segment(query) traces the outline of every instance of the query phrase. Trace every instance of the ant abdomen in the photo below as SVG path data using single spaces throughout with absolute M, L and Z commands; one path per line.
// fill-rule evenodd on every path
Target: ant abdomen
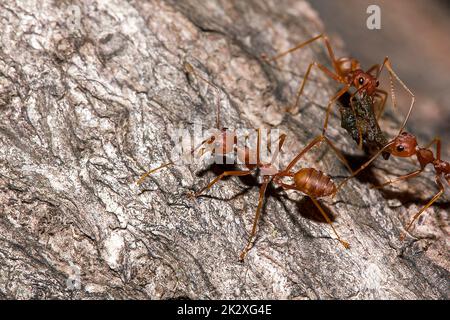
M 294 174 L 294 181 L 297 188 L 301 191 L 308 195 L 315 197 L 322 197 L 331 195 L 336 192 L 336 187 L 334 183 L 330 177 L 321 171 L 313 168 L 303 168 Z
M 360 65 L 358 61 L 352 58 L 347 57 L 343 57 L 336 60 L 336 66 L 342 75 L 348 75 L 353 71 L 357 69 L 360 69 Z

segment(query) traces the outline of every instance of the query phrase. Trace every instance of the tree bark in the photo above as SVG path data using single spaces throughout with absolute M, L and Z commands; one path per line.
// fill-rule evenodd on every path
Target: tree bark
M 320 43 L 283 59 L 275 69 L 262 61 L 261 53 L 273 54 L 324 31 L 315 12 L 303 1 L 121 1 L 76 2 L 70 7 L 64 2 L 0 2 L 0 107 L 0 298 L 142 298 L 163 299 L 176 298 L 331 299 L 338 298 L 361 299 L 449 299 L 448 195 L 428 210 L 403 243 L 398 237 L 411 216 L 437 191 L 432 172 L 385 190 L 369 190 L 370 183 L 413 170 L 413 165 L 405 159 L 378 160 L 371 170 L 349 183 L 335 200 L 327 199 L 320 202 L 333 213 L 336 230 L 352 245 L 350 251 L 340 247 L 328 225 L 316 218 L 310 202 L 298 193 L 269 189 L 255 244 L 243 264 L 237 257 L 247 241 L 258 199 L 258 183 L 236 178 L 226 179 L 208 191 L 207 195 L 194 201 L 185 195 L 204 186 L 216 175 L 213 171 L 193 165 L 174 166 L 155 173 L 139 186 L 134 182 L 148 169 L 169 161 L 174 144 L 169 133 L 202 119 L 203 126 L 215 127 L 215 92 L 188 78 L 183 67 L 187 61 L 221 89 L 222 124 L 229 128 L 277 128 L 286 133 L 294 146 L 283 153 L 284 164 L 322 130 L 325 105 L 338 86 L 318 72 L 314 72 L 297 116 L 282 112 L 293 100 L 299 82 L 311 60 L 328 63 L 325 51 Z M 338 181 L 349 174 L 327 147 L 307 155 L 301 165 L 321 168 Z M 362 152 L 341 127 L 336 112 L 330 121 L 329 137 L 357 163 Z M 392 135 L 399 121 L 385 119 L 381 126 Z

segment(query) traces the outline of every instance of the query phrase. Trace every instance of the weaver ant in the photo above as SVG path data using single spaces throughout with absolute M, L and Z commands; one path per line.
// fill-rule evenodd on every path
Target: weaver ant
M 272 182 L 284 189 L 296 190 L 302 192 L 309 197 L 327 222 L 331 227 L 339 242 L 347 249 L 350 247 L 348 242 L 342 240 L 333 226 L 331 221 L 317 200 L 319 198 L 334 195 L 337 191 L 336 186 L 330 177 L 321 171 L 313 168 L 303 168 L 295 172 L 290 171 L 303 156 L 307 152 L 316 145 L 324 141 L 328 141 L 326 137 L 322 135 L 315 138 L 294 158 L 284 170 L 279 171 L 270 163 L 265 163 L 260 161 L 258 153 L 260 148 L 260 130 L 258 129 L 257 149 L 253 150 L 247 147 L 243 150 L 237 149 L 238 158 L 242 161 L 248 170 L 234 171 L 226 171 L 214 179 L 206 186 L 194 194 L 195 198 L 199 196 L 205 191 L 209 189 L 216 183 L 227 176 L 243 176 L 252 174 L 258 171 L 263 175 L 263 181 L 259 193 L 259 199 L 251 233 L 247 244 L 240 255 L 240 260 L 243 261 L 251 247 L 256 234 L 256 230 L 262 207 L 264 197 L 268 184 Z M 279 142 L 277 153 L 274 154 L 273 161 L 281 149 L 286 136 L 282 135 Z M 281 182 L 284 177 L 289 177 L 293 179 L 294 184 L 288 184 Z M 256 164 L 249 163 L 250 155 L 256 152 Z
M 290 162 L 286 168 L 280 171 L 270 163 L 262 162 L 259 157 L 260 143 L 260 130 L 258 129 L 257 147 L 256 150 L 247 147 L 240 149 L 235 146 L 234 148 L 239 160 L 243 163 L 247 170 L 241 170 L 225 171 L 197 192 L 193 194 L 193 197 L 198 197 L 204 192 L 211 188 L 215 184 L 227 176 L 245 176 L 257 173 L 262 174 L 262 183 L 259 192 L 259 200 L 254 218 L 250 236 L 246 245 L 239 256 L 239 260 L 243 261 L 251 248 L 255 237 L 265 194 L 268 184 L 272 182 L 284 189 L 294 190 L 302 192 L 310 198 L 326 221 L 331 227 L 339 242 L 348 250 L 350 246 L 349 243 L 341 239 L 334 227 L 329 217 L 319 203 L 317 199 L 335 194 L 337 190 L 336 186 L 330 177 L 321 171 L 313 168 L 303 168 L 297 171 L 292 171 L 292 169 L 303 156 L 307 152 L 316 145 L 327 139 L 325 136 L 319 136 L 314 139 Z M 281 149 L 287 135 L 281 135 L 279 141 L 277 151 L 273 154 L 272 163 Z M 139 179 L 138 183 L 141 183 L 143 178 L 156 171 L 173 163 L 169 163 L 148 172 Z M 289 184 L 282 182 L 283 178 L 289 178 L 293 179 L 293 183 Z M 256 156 L 256 163 L 250 162 L 252 156 Z
M 250 148 L 246 146 L 243 148 L 237 146 L 237 138 L 235 132 L 230 133 L 226 129 L 222 129 L 222 138 L 211 137 L 205 140 L 197 147 L 191 150 L 192 153 L 201 146 L 215 144 L 214 148 L 216 155 L 226 156 L 231 152 L 237 155 L 238 160 L 244 165 L 247 170 L 241 170 L 225 171 L 197 192 L 192 195 L 196 198 L 206 191 L 223 178 L 229 176 L 245 176 L 257 173 L 262 174 L 262 182 L 259 192 L 259 198 L 250 236 L 246 245 L 240 254 L 239 259 L 242 262 L 251 248 L 254 240 L 266 190 L 270 181 L 284 189 L 294 190 L 302 192 L 310 198 L 326 221 L 331 227 L 339 242 L 347 249 L 350 247 L 349 243 L 341 239 L 334 227 L 330 219 L 319 203 L 317 199 L 322 197 L 334 195 L 337 189 L 336 186 L 330 177 L 321 171 L 313 168 L 303 168 L 297 171 L 292 171 L 292 169 L 303 156 L 312 148 L 323 141 L 326 141 L 336 153 L 338 157 L 345 165 L 349 167 L 344 158 L 325 136 L 322 135 L 315 138 L 290 162 L 286 168 L 280 171 L 272 164 L 281 150 L 286 138 L 285 134 L 280 135 L 278 142 L 278 146 L 272 157 L 271 162 L 264 162 L 260 160 L 261 138 L 261 130 L 257 129 L 257 143 L 256 150 Z M 173 161 L 146 172 L 136 183 L 141 184 L 146 177 L 158 170 L 173 164 Z M 292 178 L 294 183 L 288 184 L 282 181 L 286 178 Z M 198 75 L 189 64 L 188 71 L 198 76 Z M 199 76 L 199 78 L 205 81 L 207 80 Z M 256 161 L 251 161 L 251 159 L 256 159 Z
M 445 191 L 444 185 L 441 180 L 443 177 L 446 181 L 448 186 L 450 186 L 450 162 L 441 160 L 441 140 L 438 138 L 433 139 L 429 144 L 424 147 L 419 147 L 415 136 L 407 132 L 403 132 L 392 140 L 382 149 L 377 153 L 350 176 L 341 182 L 337 189 L 338 190 L 351 178 L 355 176 L 373 162 L 383 151 L 387 151 L 394 156 L 405 158 L 416 156 L 420 168 L 410 173 L 403 175 L 374 187 L 372 188 L 381 188 L 390 184 L 415 177 L 422 173 L 427 165 L 430 164 L 433 166 L 435 173 L 435 181 L 439 188 L 439 192 L 423 207 L 413 217 L 407 225 L 404 232 L 407 233 L 413 224 L 425 210 L 431 206 Z M 436 144 L 436 158 L 430 147 L 434 144 Z M 402 240 L 406 237 L 403 233 L 400 238 Z
M 383 112 L 388 94 L 387 92 L 378 88 L 379 84 L 378 78 L 385 66 L 389 73 L 391 88 L 391 94 L 393 102 L 393 106 L 395 109 L 396 103 L 392 76 L 396 79 L 412 97 L 410 108 L 404 121 L 404 126 L 407 122 L 411 113 L 415 100 L 415 96 L 397 75 L 393 69 L 389 58 L 385 57 L 382 65 L 376 64 L 371 67 L 366 71 L 362 71 L 359 61 L 354 58 L 348 57 L 336 58 L 327 35 L 321 34 L 304 42 L 269 59 L 267 59 L 263 54 L 263 58 L 268 61 L 275 61 L 317 40 L 322 39 L 325 43 L 334 71 L 317 62 L 310 63 L 304 77 L 296 96 L 295 104 L 288 108 L 288 112 L 295 113 L 291 111 L 296 109 L 313 66 L 318 68 L 327 76 L 344 85 L 330 100 L 327 106 L 325 119 L 322 134 L 325 135 L 327 128 L 330 113 L 335 102 L 352 87 L 356 89 L 350 99 L 352 107 L 353 97 L 360 92 L 366 94 L 373 99 L 377 98 L 381 98 L 381 105 L 377 116 L 377 120 Z M 362 148 L 362 130 L 357 122 L 359 133 L 359 147 Z

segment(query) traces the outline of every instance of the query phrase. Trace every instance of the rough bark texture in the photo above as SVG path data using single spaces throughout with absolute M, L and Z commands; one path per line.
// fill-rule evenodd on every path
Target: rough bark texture
M 288 134 L 297 147 L 283 155 L 284 162 L 321 131 L 325 104 L 337 86 L 318 73 L 314 73 L 298 116 L 285 115 L 281 110 L 292 100 L 297 85 L 309 62 L 315 59 L 326 63 L 325 51 L 318 45 L 286 58 L 277 69 L 264 64 L 259 57 L 264 52 L 271 54 L 323 31 L 318 18 L 304 1 L 116 1 L 105 2 L 1 1 L 0 8 L 1 49 L 0 63 L 0 298 L 15 298 L 249 298 L 327 299 L 334 298 L 427 298 L 440 299 L 449 297 L 448 195 L 425 213 L 406 241 L 399 241 L 399 235 L 408 219 L 437 191 L 431 173 L 384 191 L 369 190 L 370 183 L 385 179 L 388 173 L 399 174 L 414 168 L 408 160 L 379 160 L 373 169 L 352 182 L 333 200 L 322 200 L 323 205 L 335 213 L 335 227 L 353 247 L 348 251 L 339 246 L 328 226 L 311 214 L 311 203 L 299 194 L 270 189 L 255 245 L 244 263 L 238 263 L 238 254 L 245 244 L 257 203 L 257 184 L 235 178 L 224 181 L 195 202 L 185 194 L 204 185 L 216 174 L 193 165 L 173 167 L 155 174 L 139 188 L 134 182 L 145 170 L 167 161 L 174 144 L 168 133 L 180 126 L 203 120 L 204 126 L 214 127 L 214 92 L 202 92 L 200 84 L 190 81 L 183 70 L 183 62 L 190 63 L 222 89 L 222 116 L 225 127 L 276 127 Z M 338 179 L 348 174 L 331 152 L 323 148 L 312 154 L 305 159 Z M 328 134 L 357 164 L 360 153 L 353 142 L 339 126 L 340 120 L 333 116 Z M 81 287 L 71 287 L 67 281 L 78 269 Z M 386 121 L 382 125 L 391 135 L 399 123 Z M 81 15 L 78 29 L 75 9 L 69 5 L 79 6 Z

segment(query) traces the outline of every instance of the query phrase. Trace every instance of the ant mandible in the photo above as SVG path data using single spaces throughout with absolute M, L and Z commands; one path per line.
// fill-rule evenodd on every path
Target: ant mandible
M 403 132 L 398 136 L 396 137 L 357 170 L 349 177 L 342 181 L 340 185 L 337 187 L 336 192 L 350 179 L 358 174 L 373 162 L 383 151 L 387 151 L 394 156 L 405 158 L 416 156 L 420 168 L 410 173 L 403 175 L 374 187 L 372 188 L 381 188 L 390 184 L 415 177 L 422 173 L 427 165 L 431 164 L 433 166 L 435 173 L 435 181 L 440 191 L 423 207 L 416 213 L 407 225 L 405 229 L 405 233 L 400 236 L 401 241 L 405 238 L 405 234 L 424 211 L 432 205 L 437 200 L 441 197 L 445 190 L 442 178 L 446 180 L 447 183 L 450 187 L 450 162 L 441 160 L 441 140 L 438 138 L 433 139 L 429 144 L 424 147 L 419 147 L 415 136 L 407 132 Z M 430 148 L 434 144 L 436 145 L 436 158 L 433 152 Z
M 348 57 L 336 58 L 327 35 L 321 34 L 300 44 L 273 57 L 268 59 L 263 55 L 264 60 L 275 61 L 322 38 L 326 46 L 334 71 L 317 62 L 310 63 L 304 77 L 296 96 L 295 104 L 288 108 L 288 112 L 295 113 L 291 111 L 296 109 L 313 66 L 318 68 L 327 76 L 344 85 L 330 100 L 327 106 L 322 134 L 324 135 L 327 129 L 329 117 L 333 106 L 337 100 L 351 88 L 357 89 L 352 95 L 350 101 L 353 102 L 353 97 L 360 92 L 366 94 L 374 100 L 376 97 L 381 98 L 381 106 L 377 116 L 378 120 L 384 109 L 388 93 L 378 88 L 379 84 L 378 78 L 385 66 L 389 73 L 391 93 L 394 109 L 396 106 L 396 102 L 392 76 L 394 77 L 412 97 L 410 107 L 402 127 L 406 124 L 410 116 L 415 100 L 415 96 L 397 75 L 393 69 L 390 61 L 388 57 L 385 58 L 381 66 L 377 63 L 366 71 L 362 71 L 359 61 L 354 58 Z M 360 134 L 359 147 L 362 148 L 362 134 L 361 129 L 357 123 Z M 371 74 L 376 71 L 375 75 Z

